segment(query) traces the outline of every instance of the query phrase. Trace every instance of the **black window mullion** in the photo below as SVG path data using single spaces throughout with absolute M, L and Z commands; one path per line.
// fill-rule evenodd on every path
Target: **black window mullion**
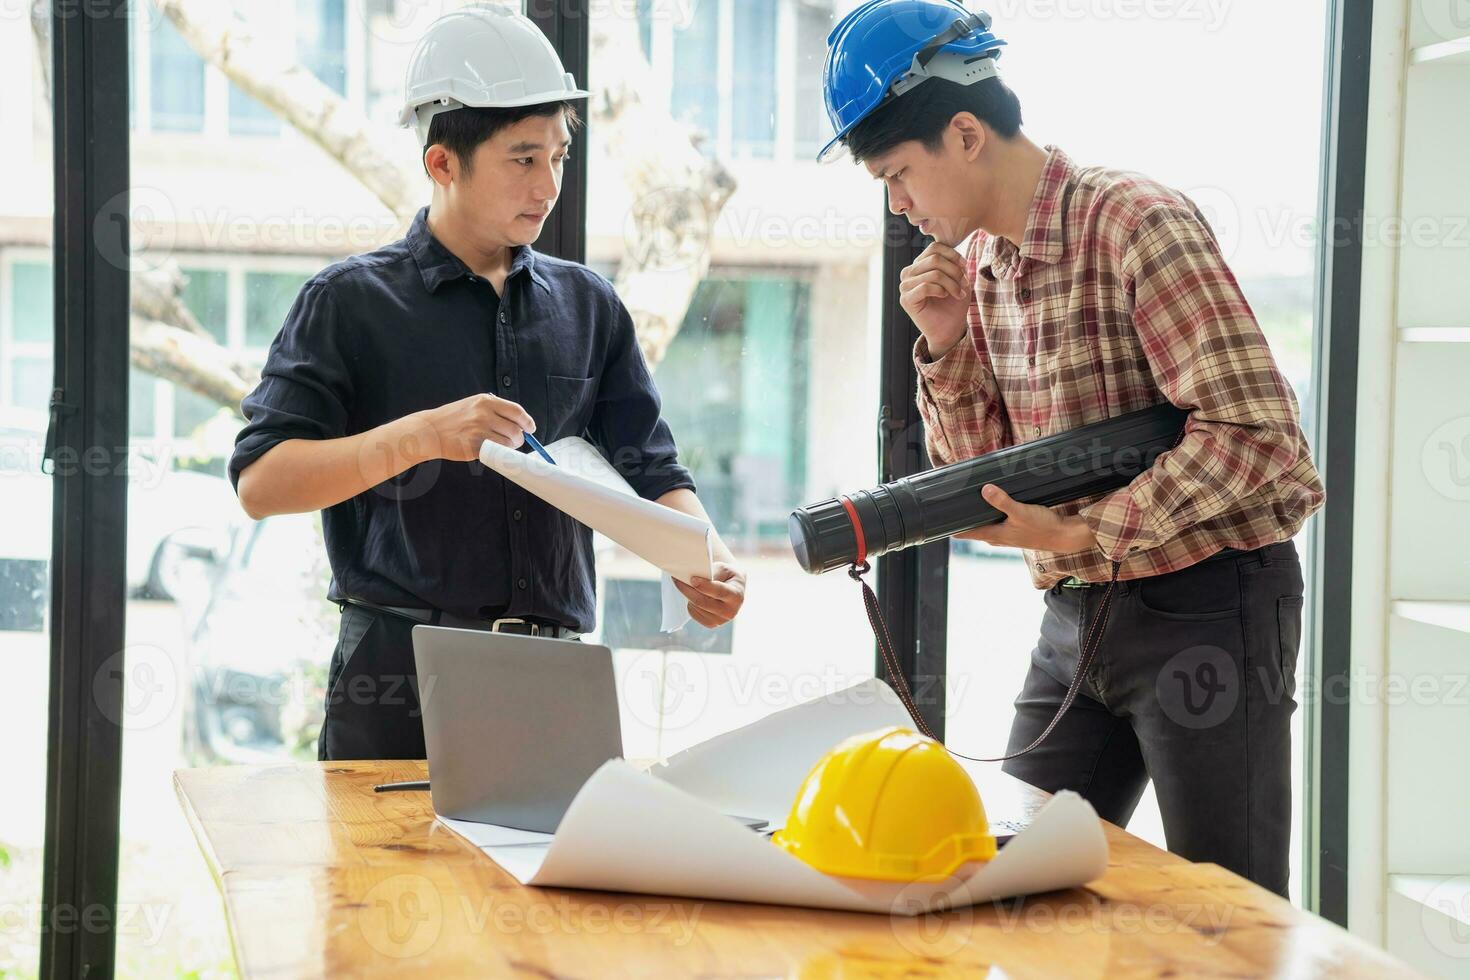
M 1315 456 L 1328 493 L 1313 532 L 1312 607 L 1308 634 L 1316 662 L 1316 690 L 1348 689 L 1351 666 L 1352 559 L 1362 238 L 1369 103 L 1369 66 L 1372 36 L 1372 0 L 1338 0 L 1330 6 L 1325 82 L 1321 212 L 1328 234 L 1319 248 L 1317 278 L 1318 309 Z M 1316 820 L 1306 836 L 1316 846 L 1308 860 L 1307 904 L 1325 918 L 1347 927 L 1350 754 L 1349 750 L 1350 699 L 1323 698 L 1308 707 L 1308 775 L 1316 781 L 1316 807 L 1305 811 Z
M 51 425 L 55 448 L 50 622 L 51 644 L 45 844 L 43 862 L 40 975 L 46 977 L 109 977 L 113 974 L 119 844 L 125 608 L 126 455 L 128 442 L 129 264 L 128 20 L 125 0 L 99 0 L 82 11 L 68 4 L 52 5 L 52 42 L 54 189 L 54 393 Z
M 587 132 L 590 127 L 590 100 L 577 103 L 585 128 L 574 140 L 574 148 L 564 167 L 562 188 L 558 203 L 535 244 L 537 251 L 572 261 L 584 262 L 586 254 Z M 589 0 L 525 0 L 524 12 L 548 37 L 557 51 L 565 71 L 571 73 L 580 88 L 589 89 L 588 73 L 590 44 Z
M 879 601 L 891 635 L 896 654 L 926 724 L 939 738 L 944 738 L 947 641 L 948 539 L 882 556 L 877 561 Z M 928 241 L 912 228 L 905 217 L 885 213 L 885 243 L 882 274 L 879 427 L 879 480 L 886 482 L 930 468 L 924 447 L 922 423 L 914 399 L 917 379 L 911 352 L 917 331 L 898 301 L 899 274 L 920 255 Z M 876 655 L 878 676 L 887 676 L 881 655 Z

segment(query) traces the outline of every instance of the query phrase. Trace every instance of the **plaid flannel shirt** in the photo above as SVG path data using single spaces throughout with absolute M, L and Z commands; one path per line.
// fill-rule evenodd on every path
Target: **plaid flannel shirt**
M 1062 514 L 1081 514 L 1095 534 L 1099 548 L 1070 554 L 1025 551 L 1034 584 L 1045 589 L 1071 576 L 1094 582 L 1109 579 L 1112 559 L 1121 561 L 1120 579 L 1150 576 L 1187 567 L 1227 547 L 1250 549 L 1290 538 L 1323 501 L 1324 491 L 1301 430 L 1297 402 L 1205 220 L 1188 197 L 1136 174 L 1076 166 L 1059 150 L 1050 147 L 1047 162 L 1029 211 L 1022 245 L 978 230 L 965 250 L 967 275 L 973 285 L 967 336 L 934 362 L 921 335 L 913 352 L 920 376 L 917 395 L 929 454 L 936 465 L 961 460 L 1167 401 L 1190 411 L 1182 441 L 1124 489 L 1057 507 Z

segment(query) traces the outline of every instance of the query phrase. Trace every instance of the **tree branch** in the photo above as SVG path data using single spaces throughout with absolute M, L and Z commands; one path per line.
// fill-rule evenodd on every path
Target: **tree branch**
M 615 285 L 633 317 L 640 345 L 651 367 L 657 367 L 680 328 L 696 289 L 709 270 L 714 223 L 735 190 L 736 180 L 721 161 L 700 151 L 702 136 L 643 100 L 656 86 L 646 59 L 626 55 L 640 47 L 633 18 L 597 17 L 590 45 L 599 68 L 599 89 L 593 94 L 591 112 L 609 159 L 619 161 L 633 202 L 625 227 L 625 246 Z
M 131 318 L 130 357 L 132 365 L 153 375 L 195 392 L 213 401 L 230 408 L 238 415 L 240 402 L 254 385 L 254 379 L 241 375 L 230 352 L 210 338 L 162 322 L 135 315 Z
M 186 0 L 154 0 L 155 6 L 168 17 L 193 49 L 207 62 L 217 67 L 238 87 L 296 128 L 352 174 L 406 226 L 422 205 L 423 187 L 416 174 L 396 161 L 401 154 L 388 145 L 381 130 L 373 127 L 365 115 L 330 89 L 295 60 L 282 60 L 278 47 L 254 36 L 248 24 L 232 15 L 232 5 Z

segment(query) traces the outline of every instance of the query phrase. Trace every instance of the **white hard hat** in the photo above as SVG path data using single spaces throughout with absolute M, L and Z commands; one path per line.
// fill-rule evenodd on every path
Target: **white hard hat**
M 578 89 L 571 74 L 565 72 L 553 45 L 529 18 L 503 5 L 475 5 L 449 13 L 434 21 L 419 41 L 409 61 L 405 81 L 405 101 L 398 120 L 401 127 L 415 126 L 421 147 L 427 142 L 430 123 L 435 114 L 463 107 L 520 107 L 588 97 L 588 91 Z

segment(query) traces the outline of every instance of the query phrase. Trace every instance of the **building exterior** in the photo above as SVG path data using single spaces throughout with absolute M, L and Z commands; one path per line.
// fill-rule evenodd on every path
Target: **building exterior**
M 784 539 L 784 518 L 791 506 L 870 477 L 875 467 L 872 416 L 876 346 L 872 294 L 880 251 L 882 197 L 859 167 L 818 165 L 812 160 L 826 130 L 819 91 L 823 42 L 834 15 L 833 4 L 791 0 L 646 0 L 595 7 L 598 16 L 634 17 L 660 89 L 647 97 L 705 136 L 704 147 L 726 163 L 739 185 L 711 240 L 712 268 L 658 374 L 670 420 L 721 527 L 735 540 Z M 194 52 L 168 19 L 140 0 L 132 26 L 133 234 L 137 262 L 175 261 L 188 278 L 184 300 L 217 341 L 248 362 L 260 364 L 302 282 L 325 264 L 396 237 L 394 217 L 362 184 L 291 126 L 257 103 Z M 410 133 L 394 128 L 404 63 L 423 24 L 450 6 L 381 0 L 238 4 L 243 21 L 371 119 L 409 164 L 417 155 Z M 43 409 L 50 387 L 49 156 L 49 120 L 35 99 L 7 100 L 7 114 L 33 108 L 23 123 L 0 198 L 0 402 Z M 132 435 L 181 465 L 222 472 L 235 425 L 220 405 L 135 369 L 129 410 Z M 598 152 L 595 123 L 589 134 L 589 264 L 612 275 L 620 259 L 629 200 L 614 162 Z M 26 19 L 1 23 L 7 90 L 38 95 L 43 84 Z

